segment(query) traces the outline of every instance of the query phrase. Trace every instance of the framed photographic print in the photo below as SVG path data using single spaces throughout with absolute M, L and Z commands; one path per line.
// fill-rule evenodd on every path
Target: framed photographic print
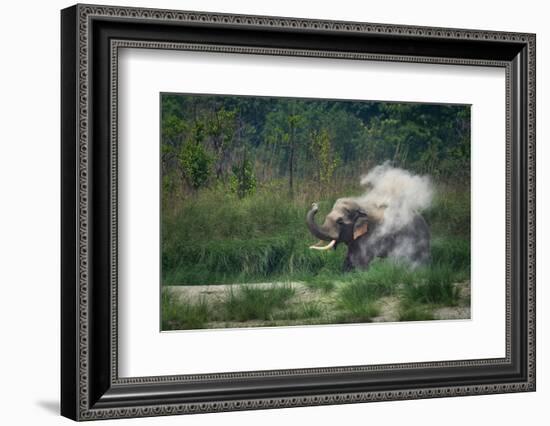
M 528 391 L 535 391 L 535 36 L 531 34 L 86 5 L 78 5 L 62 10 L 62 309 L 61 414 L 75 420 L 132 417 Z

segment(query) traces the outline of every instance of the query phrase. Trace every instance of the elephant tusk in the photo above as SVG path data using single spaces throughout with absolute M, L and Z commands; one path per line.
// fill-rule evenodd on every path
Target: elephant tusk
M 336 243 L 336 240 L 332 240 L 330 243 L 325 246 L 318 246 L 314 245 L 309 247 L 310 249 L 321 250 L 328 250 L 333 247 Z

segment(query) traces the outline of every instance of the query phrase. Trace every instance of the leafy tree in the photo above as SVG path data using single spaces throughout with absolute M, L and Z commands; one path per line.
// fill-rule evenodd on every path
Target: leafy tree
M 174 113 L 169 113 L 161 123 L 161 140 L 162 138 L 161 151 L 162 181 L 162 186 L 164 194 L 171 196 L 177 188 L 178 177 L 177 174 L 177 168 L 173 167 L 173 163 L 177 163 L 178 151 L 188 127 L 186 123 Z M 171 98 L 164 106 L 163 110 L 167 109 L 173 112 L 177 104 L 177 99 Z
M 209 179 L 211 172 L 211 167 L 213 162 L 213 158 L 202 144 L 195 141 L 188 141 L 182 148 L 179 154 L 179 161 L 183 176 L 189 185 L 196 190 L 206 185 Z
M 203 143 L 205 135 L 205 125 L 201 122 L 197 122 L 192 129 L 190 137 L 182 146 L 178 156 L 179 164 L 183 177 L 190 187 L 196 190 L 206 185 L 210 177 L 212 170 L 212 166 L 214 159 Z
M 234 145 L 235 139 L 235 135 L 237 128 L 237 123 L 236 118 L 237 114 L 235 110 L 227 110 L 223 107 L 216 109 L 212 112 L 211 119 L 207 121 L 206 128 L 207 133 L 211 138 L 216 158 L 216 164 L 215 168 L 216 178 L 219 179 L 223 176 L 223 167 L 226 160 L 230 153 L 231 149 Z
M 232 174 L 230 180 L 230 187 L 232 192 L 237 194 L 238 197 L 242 199 L 246 196 L 253 194 L 256 188 L 256 177 L 255 177 L 253 165 L 247 154 L 247 150 L 243 148 L 243 156 L 240 164 L 237 164 L 232 167 Z
M 174 115 L 171 115 L 162 120 L 162 136 L 164 143 L 174 145 L 182 136 L 187 129 L 188 126 L 186 124 L 182 119 Z
M 177 154 L 177 147 L 181 142 L 187 129 L 186 123 L 178 117 L 174 115 L 170 115 L 162 120 L 161 131 L 162 142 L 161 147 L 161 155 L 163 171 L 168 172 L 169 164 Z
M 339 157 L 333 151 L 330 134 L 327 129 L 322 129 L 319 131 L 312 130 L 310 138 L 310 151 L 316 167 L 319 186 L 321 191 L 329 185 L 330 185 L 334 172 L 340 161 Z
M 287 101 L 282 108 L 269 113 L 266 118 L 265 131 L 266 138 L 268 142 L 278 146 L 286 151 L 287 155 L 287 168 L 289 180 L 289 194 L 292 198 L 294 190 L 294 172 L 298 151 L 304 140 L 303 130 L 304 122 L 304 116 L 297 111 L 303 108 L 303 104 L 296 101 Z
M 351 163 L 357 160 L 359 152 L 361 157 L 365 157 L 367 140 L 365 123 L 358 117 L 343 107 L 347 103 L 337 103 L 325 101 L 317 104 L 313 104 L 305 111 L 306 122 L 310 133 L 323 128 L 329 130 L 331 137 L 331 141 L 332 147 L 341 159 L 343 163 Z
M 380 113 L 371 119 L 367 127 L 367 133 L 369 148 L 369 155 L 378 162 L 385 160 L 391 160 L 395 165 L 444 179 L 464 180 L 470 177 L 470 117 L 469 108 L 456 106 L 416 104 L 381 104 L 379 108 Z

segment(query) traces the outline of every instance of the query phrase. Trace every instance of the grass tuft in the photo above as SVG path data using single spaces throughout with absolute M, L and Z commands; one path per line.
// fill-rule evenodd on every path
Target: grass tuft
M 380 286 L 358 281 L 355 281 L 341 288 L 337 296 L 337 302 L 339 307 L 345 316 L 349 318 L 352 317 L 362 321 L 370 321 L 372 317 L 377 316 L 380 311 L 375 302 L 381 295 Z
M 374 317 L 380 315 L 380 309 L 379 305 L 373 302 L 367 301 L 359 302 L 361 301 L 354 301 L 346 300 L 344 301 L 340 301 L 340 306 L 342 309 L 335 317 L 334 323 L 370 322 L 371 322 Z
M 323 311 L 319 303 L 313 302 L 307 302 L 309 303 L 304 303 L 300 306 L 299 315 L 300 318 L 304 318 L 308 319 L 321 317 L 323 313 Z
M 460 296 L 459 289 L 454 285 L 455 277 L 452 268 L 447 265 L 435 265 L 430 268 L 424 270 L 417 274 L 416 279 L 411 279 L 403 289 L 403 295 L 407 303 L 434 304 L 448 306 L 457 306 L 459 301 Z
M 284 308 L 291 297 L 295 294 L 295 290 L 289 286 L 285 285 L 268 288 L 256 288 L 252 286 L 242 286 L 238 291 L 232 288 L 228 291 L 226 299 L 223 304 L 225 312 L 224 320 L 229 321 L 266 320 L 272 320 L 274 310 Z
M 429 306 L 423 305 L 418 305 L 414 306 L 403 304 L 401 304 L 399 310 L 399 321 L 420 321 L 433 320 L 434 318 L 433 308 Z
M 179 298 L 171 291 L 164 289 L 162 293 L 161 302 L 162 314 L 161 329 L 165 331 L 170 330 L 195 329 L 204 328 L 209 319 L 209 315 L 210 311 L 209 306 L 205 298 L 201 298 L 197 303 L 192 303 L 187 300 L 183 300 Z

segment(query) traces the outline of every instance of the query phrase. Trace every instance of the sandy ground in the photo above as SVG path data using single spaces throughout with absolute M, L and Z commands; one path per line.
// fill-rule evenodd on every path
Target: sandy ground
M 244 285 L 256 288 L 267 289 L 276 286 L 290 286 L 294 288 L 296 292 L 296 296 L 295 297 L 306 300 L 314 295 L 315 291 L 310 290 L 303 284 L 299 282 L 294 282 L 290 283 L 260 283 L 246 284 L 224 285 L 207 285 L 185 286 L 165 286 L 169 289 L 189 301 L 196 301 L 202 297 L 205 297 L 209 300 L 219 299 L 223 298 L 226 293 L 232 291 L 230 290 L 236 291 Z
M 290 283 L 258 283 L 245 285 L 265 289 L 275 286 L 292 286 L 295 290 L 295 295 L 291 301 L 291 305 L 297 305 L 310 302 L 314 302 L 328 312 L 334 311 L 337 302 L 334 298 L 336 291 L 326 292 L 320 290 L 312 289 L 299 282 Z M 229 291 L 236 291 L 244 284 L 234 285 L 209 285 L 187 286 L 167 286 L 167 288 L 182 299 L 192 303 L 204 298 L 211 303 L 221 302 Z M 460 291 L 461 298 L 464 302 L 461 306 L 437 308 L 433 312 L 434 318 L 438 320 L 470 319 L 470 306 L 465 302 L 469 300 L 470 292 L 469 282 L 456 284 Z M 270 325 L 282 326 L 307 324 L 309 320 L 286 320 L 268 321 L 254 320 L 243 322 L 209 322 L 207 328 L 248 327 L 256 327 Z M 399 301 L 397 297 L 384 297 L 379 299 L 380 313 L 377 317 L 372 318 L 372 322 L 394 322 L 399 321 Z M 313 319 L 310 323 L 318 323 L 319 319 Z

